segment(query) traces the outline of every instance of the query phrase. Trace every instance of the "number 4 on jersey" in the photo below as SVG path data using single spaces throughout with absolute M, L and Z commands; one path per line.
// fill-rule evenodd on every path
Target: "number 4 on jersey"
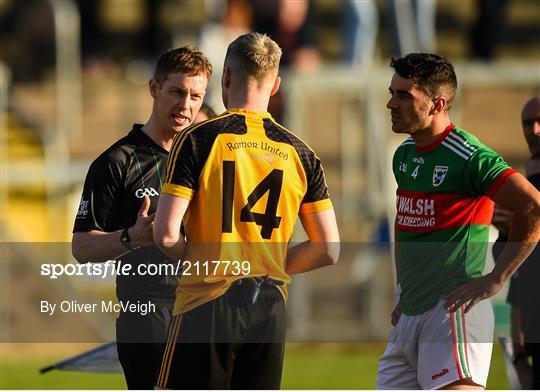
M 416 167 L 412 173 L 411 175 L 416 181 L 417 175 L 418 177 L 418 173 L 420 166 L 420 165 L 416 166 Z
M 283 170 L 274 169 L 259 183 L 248 197 L 247 203 L 242 209 L 240 215 L 240 220 L 244 222 L 254 222 L 261 227 L 261 235 L 263 239 L 270 239 L 272 234 L 272 230 L 280 227 L 281 217 L 276 216 L 283 180 Z M 227 233 L 232 233 L 233 204 L 234 198 L 235 166 L 235 161 L 223 161 L 222 212 L 222 232 Z M 266 207 L 264 213 L 253 212 L 252 209 L 255 205 L 268 191 L 269 193 Z

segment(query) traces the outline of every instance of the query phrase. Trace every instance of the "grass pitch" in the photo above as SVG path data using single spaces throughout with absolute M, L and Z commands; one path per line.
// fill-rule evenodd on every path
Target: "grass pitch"
M 290 344 L 286 350 L 282 385 L 282 389 L 371 389 L 375 388 L 377 363 L 378 359 L 384 350 L 385 344 L 304 344 L 300 345 Z M 0 389 L 123 389 L 127 388 L 121 374 L 101 374 L 59 371 L 54 370 L 46 374 L 39 374 L 39 369 L 64 358 L 53 355 L 36 358 L 12 358 L 3 354 L 0 372 Z M 498 346 L 494 346 L 491 368 L 488 384 L 488 389 L 509 389 L 504 368 L 502 354 Z

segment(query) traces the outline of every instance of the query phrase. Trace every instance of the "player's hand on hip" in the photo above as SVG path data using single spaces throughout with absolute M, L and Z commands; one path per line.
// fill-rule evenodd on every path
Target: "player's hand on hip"
M 498 280 L 495 279 L 493 275 L 490 272 L 489 274 L 476 278 L 448 293 L 444 295 L 445 302 L 444 307 L 448 309 L 450 312 L 454 312 L 462 306 L 465 306 L 464 311 L 466 313 L 475 305 L 482 300 L 492 297 L 501 289 L 503 284 Z
M 145 196 L 143 203 L 137 215 L 137 219 L 135 225 L 130 228 L 129 232 L 132 242 L 134 246 L 150 246 L 154 244 L 153 239 L 153 224 L 155 213 L 148 216 L 148 212 L 151 204 L 149 196 Z
M 391 314 L 391 324 L 394 326 L 396 326 L 401 316 L 401 311 L 399 303 L 397 303 L 392 313 Z

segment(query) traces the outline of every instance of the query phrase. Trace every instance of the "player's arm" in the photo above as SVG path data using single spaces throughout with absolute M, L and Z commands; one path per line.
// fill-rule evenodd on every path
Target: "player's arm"
M 540 238 L 540 194 L 529 181 L 519 174 L 516 173 L 508 178 L 502 185 L 493 198 L 495 202 L 512 213 L 513 215 L 510 221 L 508 240 L 500 255 L 492 272 L 495 279 L 504 282 L 511 277 L 532 251 Z
M 309 271 L 326 266 L 335 265 L 338 261 L 340 250 L 340 239 L 335 214 L 333 209 L 327 209 L 322 211 L 301 214 L 300 219 L 309 240 L 294 246 L 288 249 L 286 259 L 286 266 L 285 271 L 289 274 L 296 274 Z
M 162 188 L 158 203 L 154 225 L 154 241 L 158 248 L 173 260 L 177 261 L 183 259 L 186 248 L 186 241 L 181 232 L 182 221 L 192 198 L 197 185 L 203 163 L 207 157 L 200 154 L 200 149 L 196 148 L 197 137 L 192 133 L 186 133 L 187 137 L 176 138 L 171 149 L 172 153 L 169 156 L 165 182 Z
M 495 205 L 492 220 L 492 225 L 498 230 L 500 235 L 504 237 L 508 236 L 508 229 L 511 216 L 510 212 L 502 208 L 498 205 Z
M 114 259 L 130 251 L 121 241 L 121 235 L 123 229 L 112 232 L 107 232 L 96 230 L 74 232 L 72 238 L 72 253 L 74 257 L 79 263 L 96 262 L 104 262 L 111 259 Z M 151 203 L 150 199 L 147 195 L 138 213 L 136 222 L 132 227 L 128 228 L 128 233 L 131 245 L 134 248 L 153 244 L 152 227 L 154 214 L 148 216 L 148 211 Z
M 180 232 L 182 220 L 191 200 L 165 193 L 162 193 L 159 198 L 154 225 L 154 243 L 168 256 L 174 260 L 178 260 L 182 259 L 185 252 L 186 244 L 185 238 Z
M 512 276 L 533 250 L 540 237 L 540 193 L 520 174 L 514 173 L 505 180 L 492 198 L 496 203 L 512 213 L 512 217 L 510 221 L 508 241 L 499 256 L 493 270 L 489 273 L 466 284 L 447 294 L 445 304 L 450 310 L 454 310 L 467 303 L 465 313 L 479 301 L 490 297 L 496 294 L 508 278 Z

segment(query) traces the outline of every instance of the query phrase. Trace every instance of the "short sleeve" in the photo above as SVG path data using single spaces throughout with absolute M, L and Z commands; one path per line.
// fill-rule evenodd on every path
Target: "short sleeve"
M 119 228 L 111 226 L 112 218 L 119 209 L 122 198 L 122 168 L 121 164 L 104 155 L 96 159 L 91 165 L 86 177 L 80 202 L 75 221 L 73 232 L 87 232 L 93 230 L 98 230 L 106 232 L 117 230 Z
M 308 167 L 309 172 L 307 173 L 308 184 L 306 193 L 302 201 L 300 209 L 300 213 L 311 213 L 333 208 L 332 204 L 330 200 L 327 187 L 323 169 L 319 158 L 313 153 L 311 153 L 310 164 Z
M 168 160 L 167 169 L 166 180 L 162 188 L 162 192 L 191 200 L 198 187 L 198 179 L 200 171 L 196 162 L 194 143 L 190 134 L 185 135 L 180 134 L 175 140 L 171 149 L 171 153 Z
M 476 196 L 480 196 L 484 195 L 491 197 L 495 194 L 506 178 L 515 172 L 499 155 L 492 150 L 486 147 L 481 147 L 470 158 L 467 166 L 466 179 L 470 187 Z

